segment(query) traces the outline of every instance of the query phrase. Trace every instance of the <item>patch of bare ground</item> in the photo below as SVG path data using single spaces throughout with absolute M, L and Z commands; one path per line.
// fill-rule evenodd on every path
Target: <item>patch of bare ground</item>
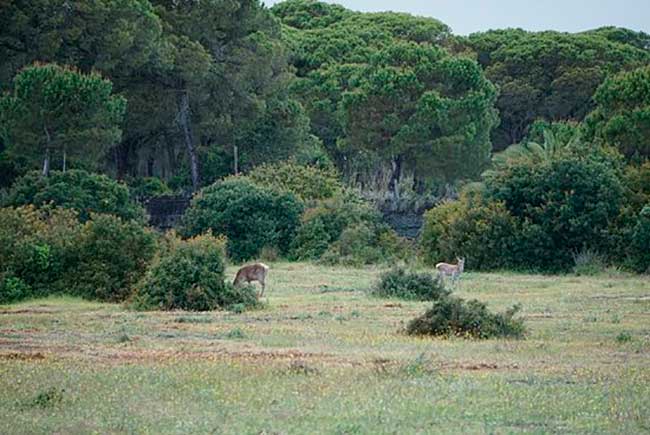
M 51 314 L 56 313 L 61 311 L 56 309 L 35 307 L 35 308 L 24 309 L 6 310 L 7 309 L 0 310 L 0 315 L 5 315 L 28 314 Z
M 43 360 L 47 357 L 43 353 L 39 352 L 0 352 L 0 360 L 11 360 L 28 361 Z

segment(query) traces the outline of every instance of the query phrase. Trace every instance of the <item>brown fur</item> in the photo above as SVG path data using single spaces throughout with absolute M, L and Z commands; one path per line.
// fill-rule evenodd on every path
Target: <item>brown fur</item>
M 239 286 L 243 282 L 249 283 L 253 281 L 256 281 L 260 283 L 262 287 L 262 290 L 260 296 L 263 296 L 265 288 L 265 280 L 268 272 L 270 268 L 263 263 L 257 263 L 245 266 L 239 269 L 233 282 L 233 286 Z

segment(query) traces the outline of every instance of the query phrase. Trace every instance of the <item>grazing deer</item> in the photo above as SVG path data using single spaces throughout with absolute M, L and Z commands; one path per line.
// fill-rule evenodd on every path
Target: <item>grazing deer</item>
M 454 282 L 458 282 L 462 273 L 463 273 L 464 269 L 465 258 L 457 257 L 457 264 L 455 265 L 450 264 L 442 262 L 437 264 L 435 266 L 439 273 L 442 277 L 451 276 L 452 283 Z
M 249 283 L 253 281 L 257 281 L 261 284 L 262 288 L 261 294 L 258 296 L 263 296 L 265 288 L 265 279 L 270 267 L 262 263 L 256 263 L 249 265 L 245 266 L 239 269 L 234 280 L 233 285 L 236 286 L 240 285 L 243 282 Z

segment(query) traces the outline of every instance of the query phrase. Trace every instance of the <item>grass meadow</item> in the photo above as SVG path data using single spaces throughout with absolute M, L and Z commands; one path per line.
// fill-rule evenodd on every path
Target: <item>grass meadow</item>
M 68 297 L 55 297 L 0 307 L 0 434 L 41 433 L 81 434 L 90 433 L 344 434 L 425 433 L 650 433 L 650 279 L 616 273 L 588 277 L 466 273 L 456 294 L 488 302 L 490 308 L 498 311 L 520 302 L 529 332 L 524 340 L 483 340 L 413 338 L 402 333 L 407 322 L 427 309 L 428 303 L 369 298 L 366 292 L 382 270 L 377 268 L 350 269 L 291 263 L 275 263 L 270 272 L 265 309 L 242 313 L 134 312 L 117 305 L 94 303 Z

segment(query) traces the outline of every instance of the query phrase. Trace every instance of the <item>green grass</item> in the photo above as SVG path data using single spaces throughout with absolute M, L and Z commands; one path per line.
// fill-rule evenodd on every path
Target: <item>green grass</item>
M 268 304 L 264 309 L 242 313 L 144 313 L 127 311 L 118 305 L 92 303 L 67 297 L 49 298 L 0 307 L 0 433 L 230 433 L 235 434 L 312 433 L 642 433 L 650 431 L 650 281 L 644 277 L 618 275 L 550 277 L 505 273 L 464 275 L 458 296 L 486 301 L 491 309 L 500 310 L 521 302 L 529 333 L 525 340 L 468 341 L 460 339 L 425 339 L 406 336 L 402 331 L 408 321 L 425 310 L 428 303 L 369 298 L 366 292 L 382 270 L 333 268 L 303 264 L 273 263 L 267 286 Z

